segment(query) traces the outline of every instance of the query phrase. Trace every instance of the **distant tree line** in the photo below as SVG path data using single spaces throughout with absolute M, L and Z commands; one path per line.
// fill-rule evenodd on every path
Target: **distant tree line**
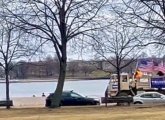
M 31 62 L 19 61 L 18 63 L 14 63 L 16 64 L 10 72 L 10 78 L 13 79 L 19 79 L 38 78 L 58 78 L 59 70 L 59 63 L 57 59 L 52 57 L 47 57 L 46 59 L 41 61 Z M 116 73 L 116 69 L 113 65 L 109 64 L 109 61 L 113 63 L 117 60 L 112 59 L 107 61 L 103 60 L 92 60 L 88 61 L 80 60 L 75 60 L 67 62 L 67 67 L 66 71 L 67 71 L 66 77 L 69 78 L 90 78 L 91 73 L 98 70 L 107 72 L 107 73 L 111 74 Z M 131 63 L 128 66 L 122 69 L 121 68 L 121 72 L 125 72 L 130 74 L 130 75 L 134 73 L 137 65 L 137 58 L 135 61 L 131 62 L 130 61 L 130 59 L 126 59 L 120 64 L 124 64 L 129 62 Z M 146 59 L 144 58 L 151 59 L 164 60 L 164 58 L 156 58 L 155 56 L 149 57 L 145 57 L 142 55 L 138 58 L 142 59 Z M 4 73 L 2 69 L 0 69 L 0 78 L 2 78 L 4 77 Z M 101 76 L 104 77 L 106 76 Z
M 10 71 L 9 75 L 11 79 L 19 79 L 38 78 L 58 78 L 59 70 L 59 63 L 57 58 L 49 57 L 46 58 L 46 59 L 38 61 L 32 62 L 20 61 L 16 63 L 12 63 L 15 64 L 11 71 Z M 106 60 L 92 60 L 88 61 L 80 60 L 75 60 L 67 62 L 67 72 L 66 77 L 71 78 L 79 78 L 90 77 L 90 74 L 92 74 L 92 72 L 99 70 L 104 71 L 108 73 L 115 73 L 115 67 L 109 64 L 109 61 L 113 62 L 115 60 L 104 61 Z M 136 60 L 135 62 L 130 63 L 130 65 L 125 68 L 120 71 L 122 72 L 133 73 L 135 69 L 136 64 Z M 5 75 L 2 69 L 0 69 L 0 78 L 4 78 L 4 74 Z M 128 62 L 130 60 L 124 60 L 123 63 L 124 65 L 124 62 Z M 104 77 L 103 75 L 102 77 Z
M 16 64 L 10 72 L 10 78 L 13 79 L 19 79 L 36 78 L 58 78 L 59 70 L 59 63 L 57 59 L 49 57 L 44 60 L 40 61 L 32 62 L 20 61 L 17 63 Z M 78 61 L 77 60 L 73 61 L 67 62 L 67 77 L 86 77 L 93 71 L 94 71 L 98 69 L 98 67 L 90 63 L 92 62 L 88 61 Z M 5 76 L 4 75 L 3 72 L 1 77 Z

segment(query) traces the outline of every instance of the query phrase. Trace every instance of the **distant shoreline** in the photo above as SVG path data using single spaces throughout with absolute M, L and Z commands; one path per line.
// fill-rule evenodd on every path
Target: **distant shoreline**
M 36 78 L 38 79 L 34 78 L 35 79 L 32 78 L 30 79 L 16 79 L 10 80 L 10 83 L 23 83 L 38 82 L 56 82 L 59 80 L 56 78 L 48 78 L 42 79 L 44 78 L 40 79 Z M 109 78 L 71 78 L 73 79 L 69 78 L 71 79 L 67 78 L 66 77 L 65 81 L 83 81 L 88 80 L 86 81 L 91 80 L 106 80 Z M 5 80 L 0 80 L 0 83 L 5 83 Z

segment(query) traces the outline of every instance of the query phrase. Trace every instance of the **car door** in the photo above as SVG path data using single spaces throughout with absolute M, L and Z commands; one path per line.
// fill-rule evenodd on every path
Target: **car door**
M 83 105 L 84 103 L 84 98 L 80 95 L 76 93 L 72 92 L 71 94 L 71 98 L 73 103 L 73 105 Z
M 163 97 L 164 95 L 157 93 L 153 93 L 153 95 L 154 103 L 158 103 L 157 104 L 161 103 L 165 103 L 165 97 Z
M 153 94 L 151 93 L 144 93 L 146 94 L 142 94 L 140 97 L 141 101 L 143 101 L 144 104 L 153 104 L 154 103 Z
M 69 92 L 64 93 L 62 95 L 61 102 L 62 106 L 69 106 L 74 104 L 74 102 Z

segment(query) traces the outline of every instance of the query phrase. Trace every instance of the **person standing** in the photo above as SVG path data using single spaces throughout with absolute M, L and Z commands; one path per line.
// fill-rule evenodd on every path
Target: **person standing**
M 45 97 L 45 95 L 46 94 L 42 93 L 42 97 Z

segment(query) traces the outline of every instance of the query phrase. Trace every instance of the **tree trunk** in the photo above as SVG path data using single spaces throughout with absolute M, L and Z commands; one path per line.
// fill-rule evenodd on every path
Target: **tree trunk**
M 87 73 L 86 71 L 85 74 L 85 78 L 87 74 Z
M 49 107 L 54 108 L 60 107 L 61 96 L 62 94 L 64 83 L 65 82 L 66 70 L 67 62 L 66 64 L 67 60 L 67 56 L 66 52 L 67 54 L 66 47 L 66 43 L 64 43 L 62 49 L 61 48 L 62 56 L 63 57 L 59 58 L 60 66 L 60 71 L 58 79 L 57 86 L 55 92 L 53 96 L 53 99 L 51 101 L 51 106 Z
M 9 90 L 9 79 L 8 74 L 9 76 L 8 71 L 9 70 L 5 69 L 5 73 L 6 83 L 6 101 L 7 103 L 6 108 L 9 109 L 10 109 L 10 104 L 9 101 L 10 103 Z
M 118 92 L 120 92 L 120 70 L 121 69 L 117 68 L 117 73 L 118 85 Z
M 72 77 L 74 77 L 74 71 L 72 71 Z
M 51 106 L 49 107 L 54 108 L 60 107 L 60 102 L 63 89 L 65 79 L 66 71 L 66 61 L 61 61 L 60 64 L 60 72 L 57 85 L 55 92 L 55 93 L 51 102 Z
M 117 68 L 116 66 L 117 73 L 118 85 L 118 92 L 120 92 L 120 68 L 119 57 L 117 53 L 116 57 L 116 61 L 117 63 L 116 64 Z

